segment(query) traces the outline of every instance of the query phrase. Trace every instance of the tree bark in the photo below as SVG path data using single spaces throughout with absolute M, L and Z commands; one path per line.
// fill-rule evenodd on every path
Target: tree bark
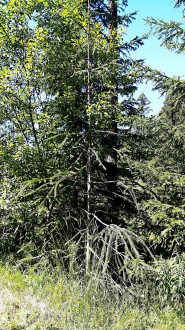
M 117 114 L 118 96 L 118 92 L 117 71 L 115 77 L 113 81 L 113 86 L 114 94 L 112 97 L 112 106 L 111 125 L 111 129 L 113 133 L 111 136 L 111 158 L 114 165 L 115 170 L 111 174 L 110 180 L 113 182 L 111 187 L 111 191 L 113 192 L 112 211 L 113 210 L 112 216 L 113 216 L 112 222 L 117 222 L 118 212 L 118 201 L 117 194 L 118 166 L 118 156 L 117 152 L 118 144 L 118 135 Z M 110 13 L 109 20 L 109 35 L 110 41 L 112 45 L 112 52 L 113 56 L 112 60 L 114 66 L 117 61 L 119 54 L 117 40 L 118 18 L 118 0 L 109 0 L 109 9 Z
M 88 122 L 87 143 L 87 236 L 86 257 L 86 271 L 87 275 L 89 273 L 90 259 L 90 240 L 92 216 L 92 128 L 91 107 L 91 72 L 90 51 L 90 0 L 88 0 L 88 17 L 87 38 L 87 114 Z

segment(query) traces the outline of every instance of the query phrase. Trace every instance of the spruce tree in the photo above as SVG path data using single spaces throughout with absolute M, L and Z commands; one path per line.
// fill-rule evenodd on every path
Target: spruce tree
M 131 59 L 129 51 L 142 45 L 142 40 L 136 38 L 129 43 L 124 41 L 124 32 L 134 15 L 124 15 L 127 1 L 123 2 L 123 15 L 118 15 L 118 1 L 112 1 L 108 3 L 101 1 L 32 1 L 27 4 L 16 1 L 10 1 L 1 6 L 2 13 L 1 46 L 4 55 L 1 63 L 2 85 L 1 83 L 3 139 L 3 156 L 2 167 L 4 175 L 2 181 L 2 193 L 6 192 L 10 198 L 3 200 L 3 220 L 1 230 L 9 240 L 9 245 L 2 239 L 3 253 L 8 251 L 20 251 L 20 256 L 27 254 L 35 257 L 38 253 L 49 256 L 54 263 L 57 257 L 66 267 L 70 267 L 71 248 L 75 246 L 73 262 L 78 259 L 82 272 L 86 264 L 86 273 L 97 272 L 112 278 L 117 275 L 123 282 L 126 269 L 122 267 L 124 260 L 141 257 L 133 241 L 138 239 L 136 235 L 129 231 L 128 219 L 138 212 L 135 190 L 134 174 L 130 167 L 124 147 L 128 147 L 132 139 L 131 134 L 125 134 L 135 110 L 135 101 L 133 95 L 141 76 L 136 69 L 138 62 Z
M 150 156 L 139 170 L 140 176 L 143 171 L 143 179 L 144 185 L 150 189 L 151 193 L 148 200 L 143 200 L 143 208 L 145 211 L 145 216 L 149 225 L 147 230 L 149 239 L 155 248 L 157 253 L 165 256 L 169 256 L 173 253 L 184 250 L 184 218 L 185 214 L 184 203 L 184 126 L 184 99 L 185 83 L 182 77 L 168 77 L 165 73 L 149 68 L 145 68 L 146 72 L 145 77 L 153 81 L 154 85 L 154 89 L 158 90 L 162 95 L 166 95 L 164 105 L 159 114 L 153 121 L 152 137 L 150 149 Z M 182 23 L 173 21 L 167 22 L 148 17 L 147 22 L 150 26 L 151 32 L 155 34 L 166 48 L 177 53 L 183 53 L 185 45 L 184 42 L 184 31 Z M 183 1 L 177 1 L 176 6 L 183 4 Z

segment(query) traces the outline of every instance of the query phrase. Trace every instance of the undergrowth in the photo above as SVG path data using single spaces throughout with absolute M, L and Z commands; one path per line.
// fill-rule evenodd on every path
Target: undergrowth
M 155 290 L 151 288 L 151 292 L 146 296 L 145 291 L 143 286 L 143 294 L 134 295 L 128 291 L 123 292 L 122 296 L 114 290 L 103 288 L 97 289 L 95 281 L 88 279 L 83 281 L 76 275 L 68 275 L 61 271 L 61 269 L 50 270 L 46 265 L 37 269 L 33 267 L 26 271 L 22 272 L 15 267 L 7 265 L 0 265 L 0 329 L 7 330 L 69 330 L 89 330 L 94 329 L 117 330 L 143 330 L 147 329 L 156 330 L 181 330 L 185 329 L 185 322 L 183 304 L 176 299 L 176 304 L 170 304 L 162 292 L 162 283 Z M 159 276 L 157 279 L 159 285 Z M 156 293 L 156 297 L 152 296 Z M 175 284 L 177 287 L 177 280 Z

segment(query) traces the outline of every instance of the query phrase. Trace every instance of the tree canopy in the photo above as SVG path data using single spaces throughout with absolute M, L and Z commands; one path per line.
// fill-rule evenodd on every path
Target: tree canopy
M 46 254 L 53 263 L 60 261 L 68 270 L 71 266 L 71 255 L 82 272 L 96 272 L 111 279 L 118 278 L 121 283 L 128 281 L 130 262 L 140 259 L 139 269 L 147 268 L 145 264 L 161 254 L 166 257 L 175 252 L 181 253 L 184 248 L 184 101 L 184 80 L 176 77 L 169 77 L 154 68 L 147 67 L 142 59 L 135 60 L 132 56 L 133 52 L 143 45 L 145 37 L 136 37 L 130 41 L 126 38 L 127 28 L 135 18 L 136 13 L 126 14 L 126 8 L 130 2 L 111 0 L 107 1 L 51 0 L 28 1 L 8 0 L 0 3 L 0 72 L 1 76 L 0 89 L 0 121 L 1 129 L 0 160 L 1 172 L 0 185 L 1 195 L 0 252 L 1 256 L 14 255 L 25 260 L 28 256 L 33 259 Z M 152 33 L 156 34 L 166 48 L 177 53 L 184 53 L 184 30 L 182 24 L 149 18 L 147 22 Z M 166 95 L 165 103 L 158 116 L 149 116 L 150 103 L 143 92 L 137 99 L 134 94 L 140 83 L 145 80 L 153 81 L 155 89 Z M 180 7 L 185 1 L 177 1 L 175 5 Z

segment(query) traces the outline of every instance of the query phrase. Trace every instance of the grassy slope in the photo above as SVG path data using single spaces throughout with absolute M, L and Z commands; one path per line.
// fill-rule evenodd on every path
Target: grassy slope
M 38 330 L 44 329 L 51 330 L 88 330 L 92 329 L 119 330 L 131 329 L 136 330 L 143 330 L 147 329 L 158 330 L 170 329 L 179 330 L 185 329 L 185 323 L 175 310 L 166 306 L 162 311 L 158 306 L 139 307 L 135 304 L 132 308 L 128 306 L 124 300 L 120 303 L 113 294 L 108 296 L 105 294 L 96 294 L 91 286 L 82 288 L 82 284 L 78 280 L 68 279 L 64 275 L 56 276 L 49 275 L 45 270 L 36 275 L 33 270 L 26 274 L 21 274 L 18 270 L 8 267 L 0 266 L 0 330 L 19 330 L 24 329 L 29 330 L 33 329 Z

